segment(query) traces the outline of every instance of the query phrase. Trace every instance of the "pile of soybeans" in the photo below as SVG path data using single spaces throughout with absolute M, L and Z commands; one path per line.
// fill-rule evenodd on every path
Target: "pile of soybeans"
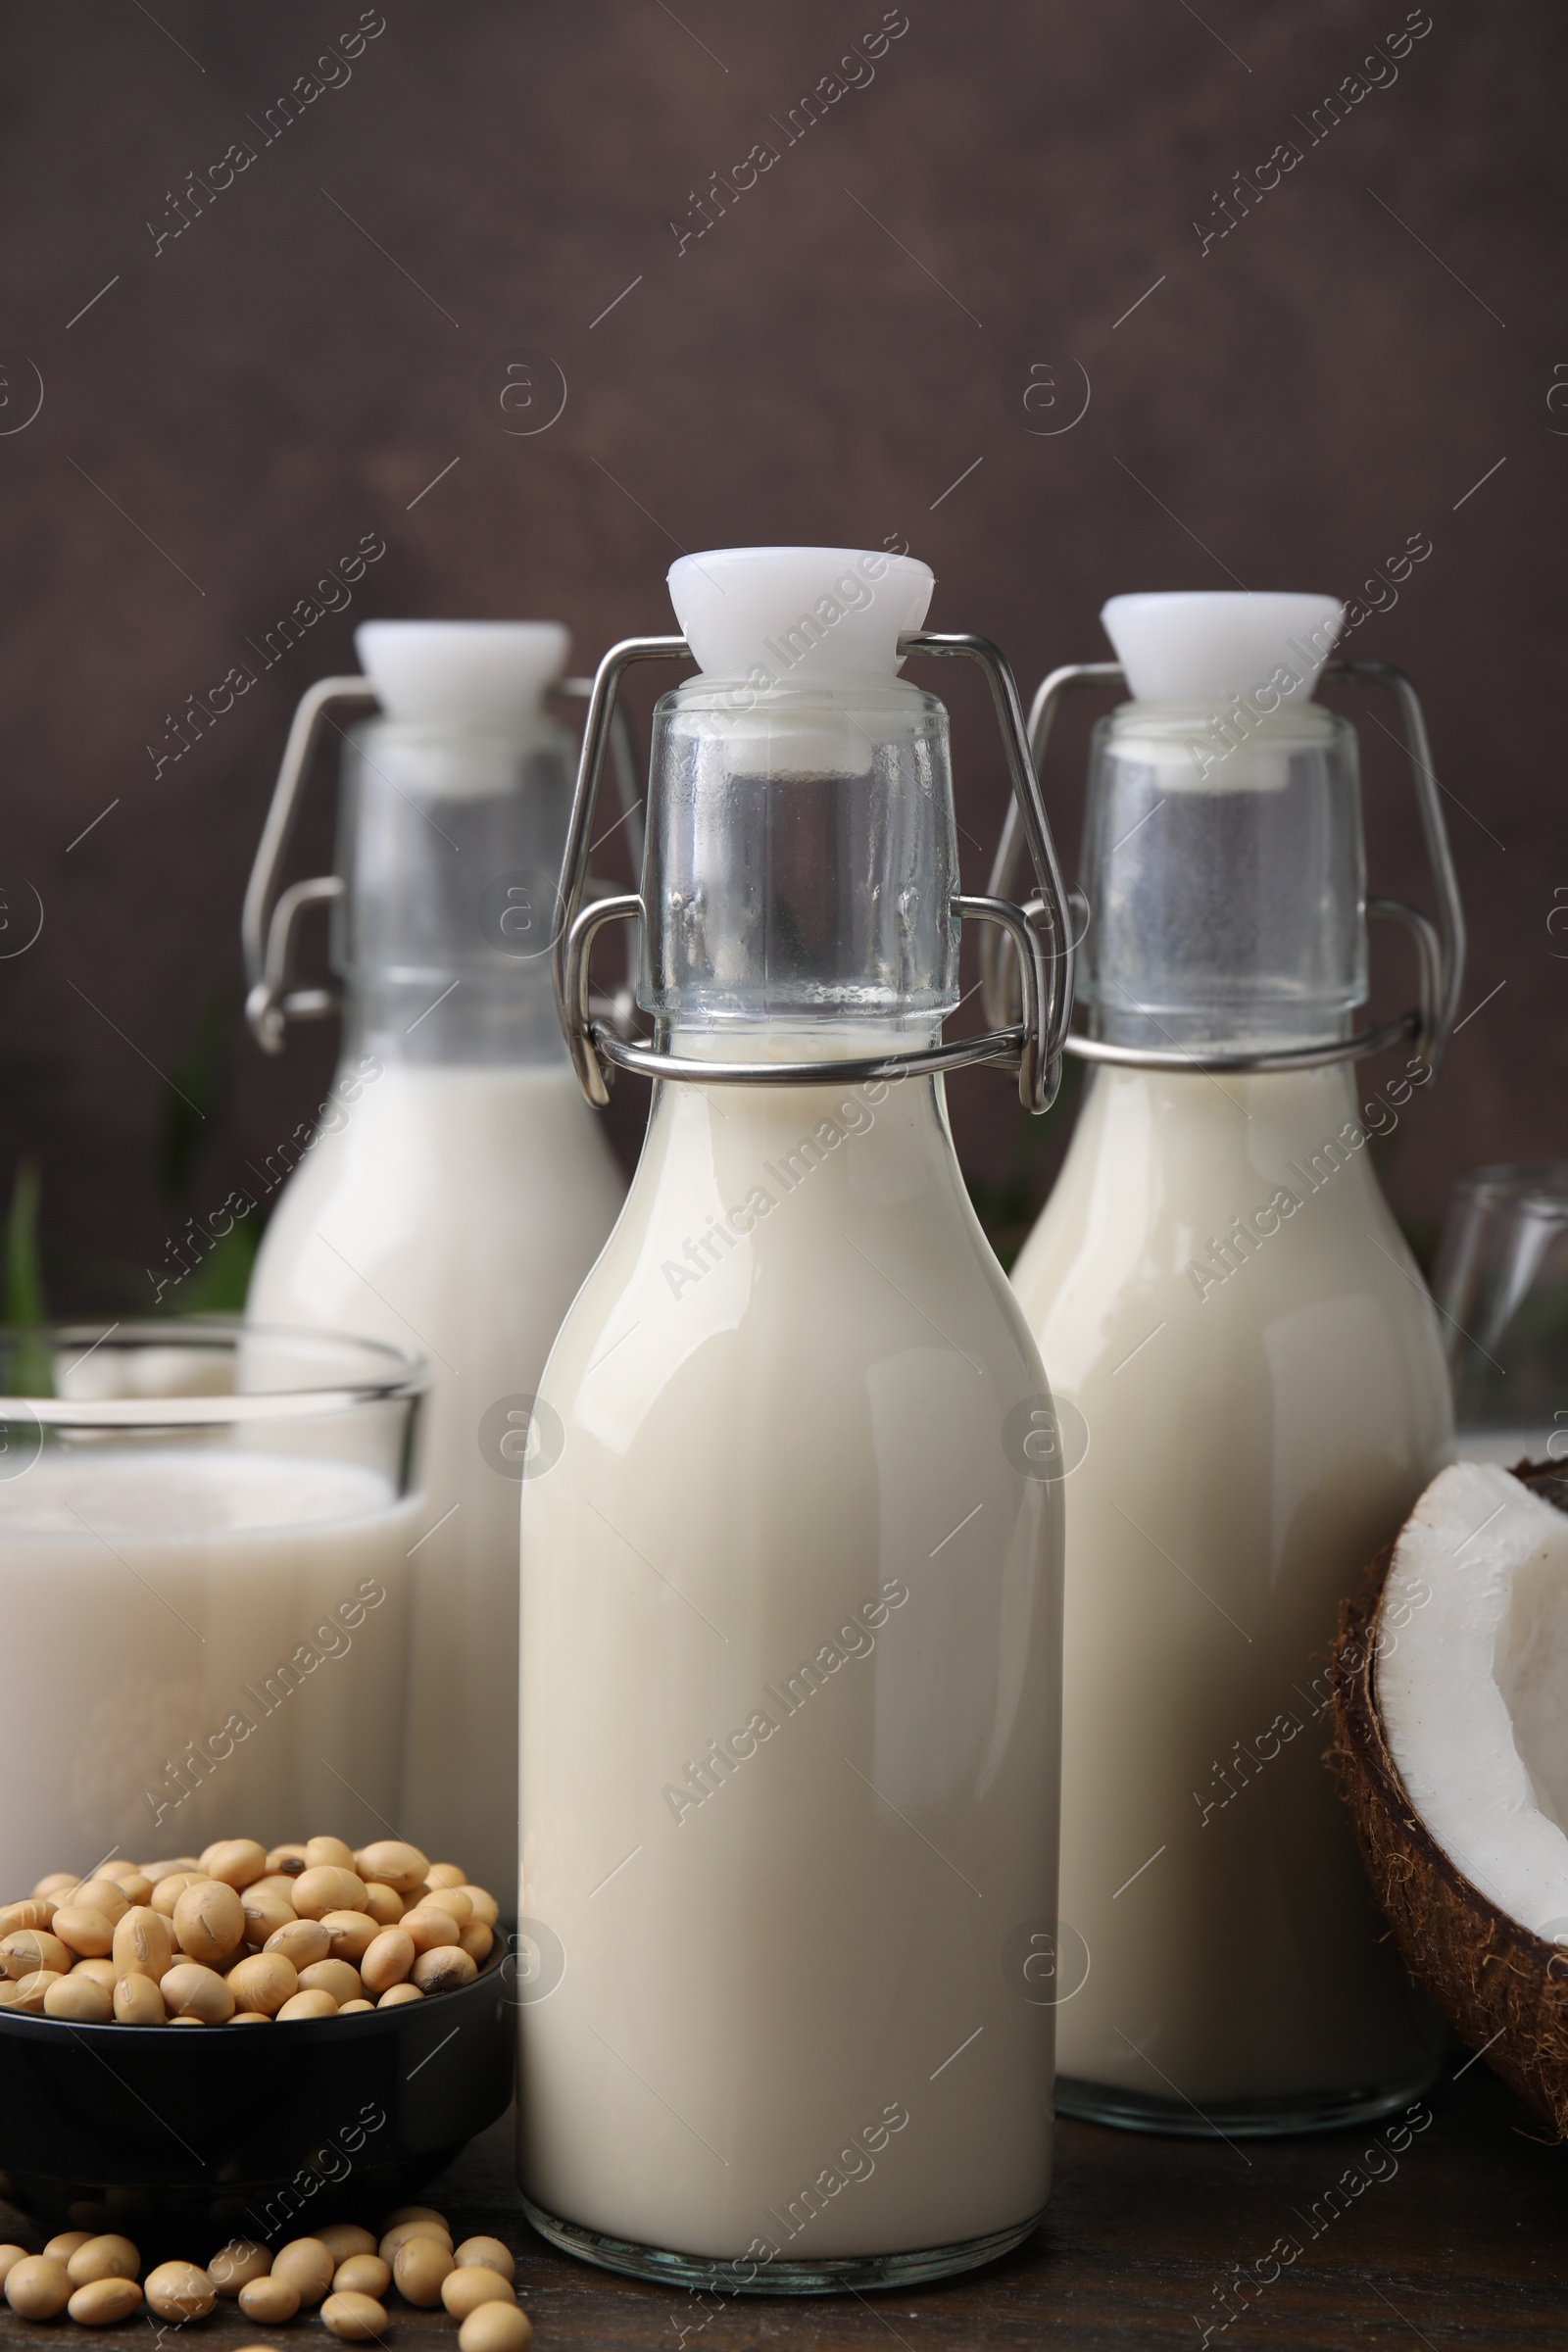
M 199 1855 L 149 1863 L 104 1862 L 86 1882 L 66 1871 L 44 1877 L 29 1896 L 0 1907 L 0 2008 L 80 2023 L 181 2024 L 278 2022 L 365 2012 L 451 1990 L 472 1980 L 492 1952 L 499 1904 L 453 1863 L 430 1863 L 415 1846 L 390 1838 L 356 1850 L 332 1836 L 267 1848 L 252 1838 L 220 1839 Z
M 380 2235 L 352 2224 L 331 2224 L 273 2252 L 258 2241 L 232 2240 L 204 2266 L 179 2259 L 159 2264 L 140 2283 L 140 2252 L 127 2236 L 73 2230 L 56 2237 L 36 2256 L 14 2244 L 0 2245 L 0 2278 L 7 2303 L 22 2318 L 48 2322 L 63 2313 L 83 2327 L 116 2326 L 145 2305 L 160 2318 L 182 2324 L 205 2320 L 221 2298 L 232 2299 L 250 2322 L 270 2328 L 318 2306 L 327 2329 L 348 2342 L 379 2341 L 389 2323 L 384 2299 L 393 2285 L 404 2302 L 424 2310 L 441 2306 L 460 2322 L 459 2352 L 524 2352 L 532 2337 L 531 2323 L 515 2302 L 514 2258 L 502 2240 L 474 2236 L 454 2247 L 446 2218 L 427 2206 L 404 2206 L 387 2217 Z M 261 2344 L 243 2352 L 270 2352 Z

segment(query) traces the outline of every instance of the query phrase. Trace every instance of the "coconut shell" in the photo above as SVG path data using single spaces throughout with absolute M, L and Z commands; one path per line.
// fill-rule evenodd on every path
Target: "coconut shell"
M 1357 1597 L 1342 1606 L 1340 1632 L 1331 1656 L 1335 1737 L 1330 1755 L 1372 1886 L 1408 1966 L 1451 2026 L 1522 2098 L 1559 2140 L 1568 2139 L 1568 1950 L 1539 1937 L 1489 1900 L 1439 1846 L 1415 1810 L 1387 1742 L 1377 1690 L 1378 1624 L 1395 1544 L 1376 1555 Z M 1568 1506 L 1568 1488 L 1559 1465 L 1520 1465 L 1514 1474 L 1559 1509 Z

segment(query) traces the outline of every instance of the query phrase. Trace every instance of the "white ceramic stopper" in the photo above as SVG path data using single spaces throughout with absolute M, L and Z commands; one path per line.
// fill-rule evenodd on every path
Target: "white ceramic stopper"
M 700 668 L 709 675 L 743 678 L 757 687 L 828 683 L 837 678 L 898 672 L 898 637 L 921 627 L 934 588 L 934 574 L 925 563 L 877 551 L 788 546 L 733 549 L 684 556 L 669 568 L 668 589 L 677 617 Z
M 375 688 L 388 716 L 399 721 L 445 723 L 504 731 L 527 721 L 538 710 L 543 690 L 562 674 L 570 647 L 569 632 L 556 621 L 366 621 L 355 630 L 355 644 L 362 667 Z
M 1266 687 L 1273 680 L 1282 698 L 1307 701 L 1343 623 L 1345 608 L 1340 600 L 1311 594 L 1225 592 L 1134 593 L 1113 597 L 1103 606 L 1101 616 L 1136 700 L 1163 703 L 1214 704 Z M 1274 678 L 1281 667 L 1295 676 L 1295 685 Z

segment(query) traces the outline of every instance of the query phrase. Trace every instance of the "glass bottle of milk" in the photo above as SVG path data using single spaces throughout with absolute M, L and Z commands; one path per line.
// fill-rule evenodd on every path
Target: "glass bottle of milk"
M 1062 1172 L 1013 1276 L 1052 1377 L 1081 1416 L 1068 1485 L 1061 1912 L 1089 1948 L 1088 1979 L 1058 2022 L 1061 2109 L 1141 2129 L 1258 2133 L 1345 2124 L 1409 2099 L 1431 2076 L 1437 2049 L 1370 1899 L 1324 1756 L 1329 1731 L 1325 1659 L 1340 1603 L 1451 1448 L 1450 1399 L 1434 1308 L 1374 1174 L 1372 1141 L 1394 1132 L 1430 1078 L 1458 992 L 1463 930 L 1431 778 L 1415 775 L 1445 908 L 1445 937 L 1391 901 L 1372 904 L 1416 930 L 1429 979 L 1426 1016 L 1351 1039 L 1352 1012 L 1367 998 L 1366 900 L 1354 729 L 1309 698 L 1344 607 L 1307 596 L 1117 597 L 1102 614 L 1134 698 L 1099 723 L 1092 754 L 1083 868 L 1088 926 L 1077 967 L 1094 1067 Z M 1359 1086 L 1351 1055 L 1396 1041 L 1398 1058 Z
M 603 1101 L 601 1055 L 662 1075 L 625 1215 L 564 1322 L 546 1370 L 522 1511 L 520 2180 L 532 2223 L 557 2244 L 610 2268 L 747 2293 L 881 2285 L 964 2268 L 1008 2248 L 1033 2229 L 1050 2186 L 1058 1707 L 1059 1487 L 1033 1452 L 1051 1414 L 1039 1354 L 967 1200 L 947 1122 L 940 1070 L 973 1052 L 938 1041 L 958 1001 L 956 850 L 945 706 L 898 672 L 902 652 L 975 651 L 983 640 L 902 639 L 925 614 L 933 574 L 914 561 L 842 550 L 758 549 L 685 557 L 669 575 L 686 639 L 631 640 L 600 669 L 566 868 L 590 831 L 596 719 L 625 659 L 692 654 L 704 670 L 658 705 L 642 894 L 608 906 L 643 927 L 639 1004 L 656 1018 L 655 1049 L 629 1048 L 580 1018 L 590 906 L 572 927 L 562 1004 L 581 1071 Z
M 247 1303 L 253 1323 L 322 1326 L 390 1340 L 426 1355 L 433 1375 L 420 1454 L 426 1512 L 411 1547 L 409 1701 L 398 1832 L 498 1886 L 515 1877 L 516 1560 L 518 1497 L 533 1393 L 558 1325 L 619 1211 L 624 1184 L 564 1054 L 552 999 L 550 954 L 555 889 L 570 803 L 572 745 L 541 701 L 566 656 L 567 633 L 556 623 L 369 623 L 355 638 L 368 679 L 325 682 L 302 713 L 308 726 L 326 696 L 354 688 L 381 713 L 354 725 L 345 738 L 337 883 L 294 885 L 296 894 L 333 897 L 333 962 L 343 982 L 342 1058 L 314 1139 L 304 1131 L 268 1160 L 269 1176 L 298 1160 L 266 1232 Z M 258 1024 L 275 1020 L 284 952 L 251 1004 Z

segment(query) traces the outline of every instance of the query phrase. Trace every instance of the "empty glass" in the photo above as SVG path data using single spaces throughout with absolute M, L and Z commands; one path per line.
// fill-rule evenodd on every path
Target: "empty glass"
M 1483 1167 L 1459 1182 L 1444 1233 L 1433 1280 L 1454 1390 L 1457 1450 L 1462 1459 L 1568 1459 L 1568 1162 Z

